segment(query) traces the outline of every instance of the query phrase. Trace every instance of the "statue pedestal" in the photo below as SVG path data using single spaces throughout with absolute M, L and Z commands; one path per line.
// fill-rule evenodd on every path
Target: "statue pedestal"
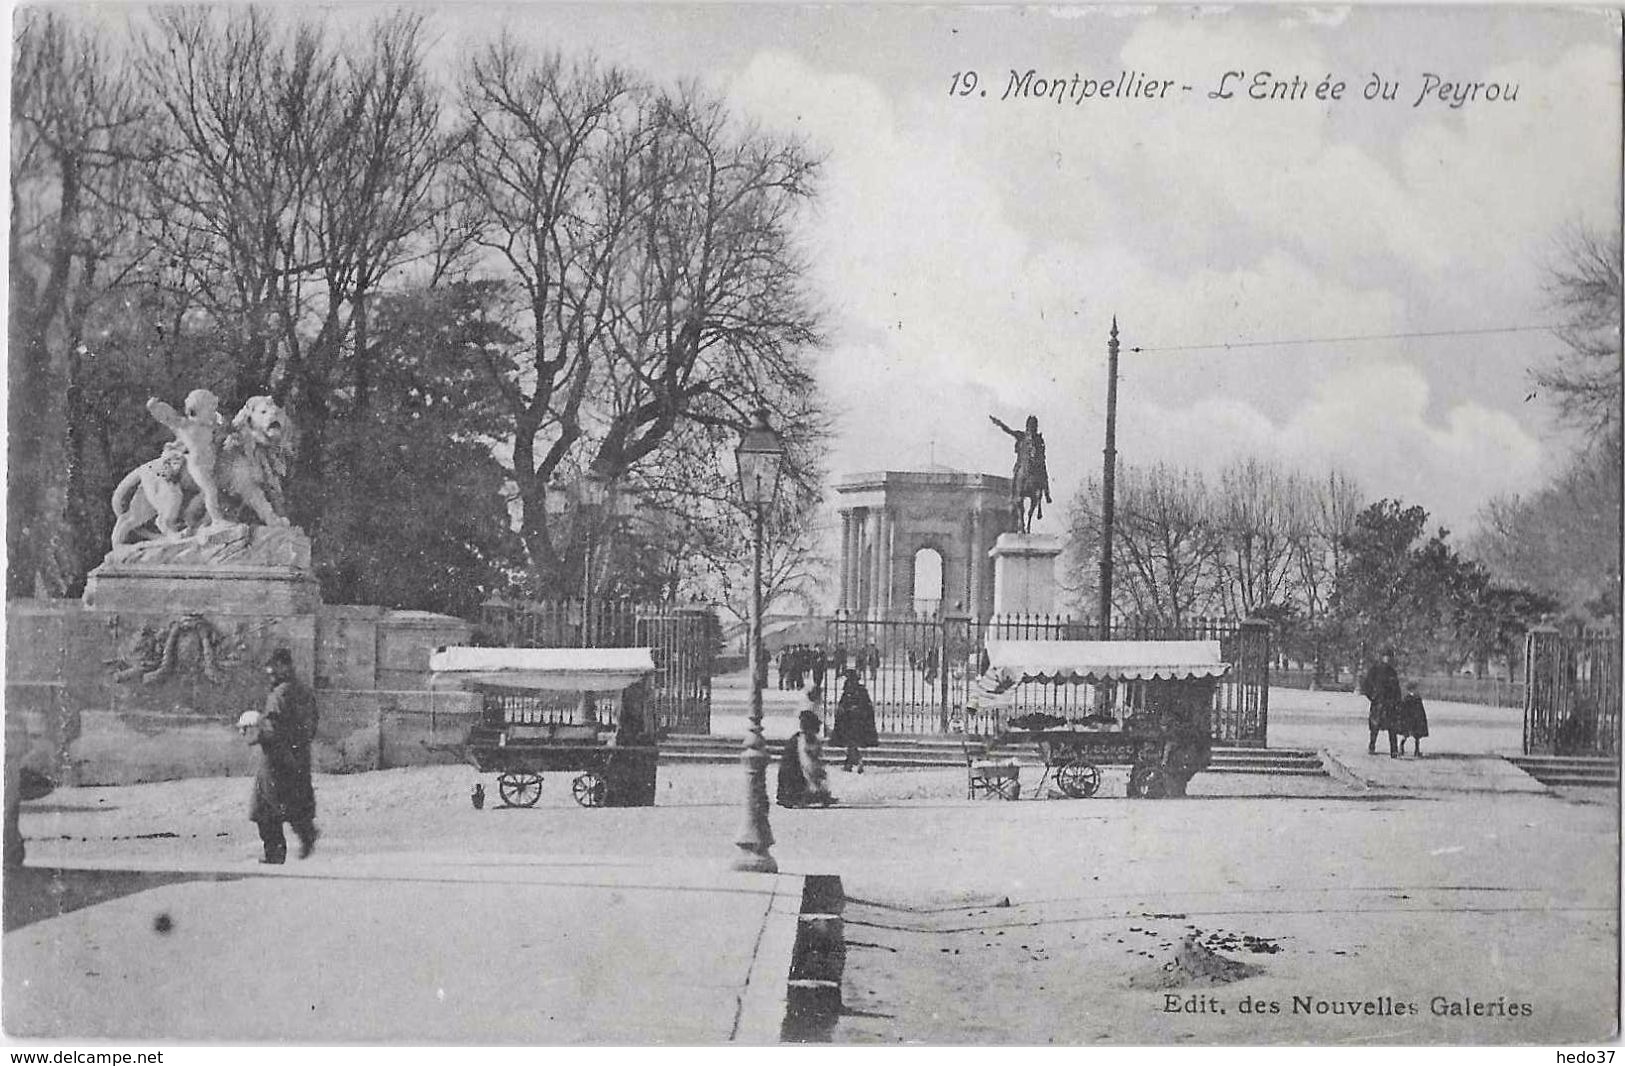
M 83 601 L 87 608 L 109 611 L 163 611 L 181 613 L 280 615 L 315 613 L 320 604 L 319 589 L 310 569 L 310 539 L 298 528 L 229 524 L 207 528 L 194 537 L 146 541 L 117 547 L 88 575 Z
M 1050 535 L 1009 532 L 1000 535 L 988 555 L 994 560 L 994 615 L 1051 614 L 1056 612 L 1055 594 L 1057 586 L 1055 566 L 1062 549 L 1060 538 Z

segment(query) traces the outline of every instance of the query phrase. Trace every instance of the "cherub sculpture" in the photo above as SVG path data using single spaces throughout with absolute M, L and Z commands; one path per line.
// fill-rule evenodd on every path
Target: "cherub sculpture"
M 218 399 L 210 390 L 197 389 L 189 393 L 185 402 L 186 413 L 183 417 L 167 404 L 155 397 L 147 400 L 147 409 L 154 418 L 171 430 L 186 450 L 186 470 L 202 499 L 209 524 L 225 522 L 220 502 L 215 469 L 225 431 L 225 423 L 218 410 Z

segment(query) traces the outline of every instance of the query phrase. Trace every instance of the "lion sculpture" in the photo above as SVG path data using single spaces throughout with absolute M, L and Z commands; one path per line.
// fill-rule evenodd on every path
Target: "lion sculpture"
M 270 396 L 253 396 L 239 409 L 214 456 L 213 479 L 221 500 L 221 512 L 227 521 L 240 517 L 244 508 L 266 526 L 287 527 L 282 487 L 294 446 L 293 428 L 282 408 Z M 166 443 L 162 455 L 136 468 L 121 481 L 111 500 L 116 519 L 112 540 L 114 549 L 132 541 L 148 522 L 155 522 L 160 540 L 197 532 L 206 520 L 214 522 L 208 498 L 186 467 L 194 458 L 181 440 Z M 227 501 L 239 503 L 241 507 L 229 507 Z
M 115 490 L 111 501 L 116 520 L 111 539 L 112 546 L 116 548 L 132 539 L 136 533 L 150 521 L 155 522 L 159 536 L 168 537 L 178 534 L 184 499 L 182 481 L 187 459 L 186 447 L 177 440 L 165 444 L 162 455 L 139 466 L 126 475 Z
M 292 427 L 285 413 L 272 397 L 260 395 L 249 398 L 235 416 L 216 462 L 214 478 L 221 492 L 240 501 L 266 526 L 289 526 L 289 520 L 281 513 L 285 505 L 282 492 L 282 482 L 287 473 L 293 449 Z M 186 516 L 189 528 L 195 528 L 206 511 L 201 493 L 187 503 Z

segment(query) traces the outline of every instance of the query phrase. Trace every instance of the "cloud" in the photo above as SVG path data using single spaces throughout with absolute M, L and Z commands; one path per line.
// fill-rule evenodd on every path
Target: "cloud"
M 786 51 L 760 52 L 728 89 L 753 120 L 799 131 L 828 155 L 822 195 L 805 232 L 818 291 L 831 313 L 832 347 L 822 355 L 822 384 L 842 420 L 833 471 L 921 468 L 928 459 L 965 469 L 1004 472 L 1009 447 L 985 417 L 1041 416 L 1062 495 L 1100 467 L 1107 326 L 1115 313 L 1125 330 L 1120 447 L 1125 461 L 1210 466 L 1253 453 L 1294 467 L 1345 468 L 1374 495 L 1400 495 L 1460 529 L 1489 495 L 1534 487 L 1551 460 L 1506 399 L 1527 368 L 1513 347 L 1488 345 L 1445 360 L 1404 340 L 1250 348 L 1260 340 L 1370 336 L 1437 327 L 1511 324 L 1534 315 L 1540 296 L 1538 255 L 1566 211 L 1608 202 L 1619 140 L 1533 107 L 1517 114 L 1443 109 L 1388 126 L 1323 107 L 1218 107 L 1153 122 L 1122 108 L 1068 117 L 1051 110 L 954 109 L 942 96 L 899 90 L 851 73 L 829 73 Z M 1318 42 L 1316 20 L 1157 17 L 1129 26 L 1113 69 L 1254 67 L 1287 55 L 1298 72 L 1353 68 Z M 1495 68 L 1494 77 L 1552 85 L 1618 84 L 1602 48 L 1572 48 L 1554 69 Z
M 1119 447 L 1127 462 L 1165 462 L 1214 474 L 1226 463 L 1252 454 L 1273 459 L 1284 467 L 1316 475 L 1336 468 L 1352 476 L 1371 498 L 1395 497 L 1427 507 L 1435 521 L 1466 532 L 1477 509 L 1493 494 L 1530 490 L 1549 475 L 1550 456 L 1540 442 L 1508 415 L 1471 402 L 1452 405 L 1438 417 L 1430 417 L 1431 387 L 1414 367 L 1394 362 L 1366 361 L 1335 374 L 1319 387 L 1311 401 L 1283 422 L 1269 419 L 1246 401 L 1229 398 L 1202 400 L 1180 409 L 1151 404 L 1137 427 L 1129 424 Z M 1146 428 L 1157 425 L 1180 426 L 1178 435 L 1159 434 Z

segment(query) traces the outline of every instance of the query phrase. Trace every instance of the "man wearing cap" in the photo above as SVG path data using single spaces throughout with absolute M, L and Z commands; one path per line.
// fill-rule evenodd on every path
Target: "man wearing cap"
M 291 653 L 283 647 L 272 652 L 265 668 L 272 684 L 262 716 L 248 730 L 251 744 L 260 746 L 260 760 L 251 801 L 250 818 L 257 824 L 264 849 L 262 864 L 282 864 L 288 849 L 282 823 L 288 823 L 299 841 L 299 858 L 309 857 L 319 834 L 314 824 L 315 800 L 311 776 L 311 745 L 316 732 L 318 713 L 314 695 L 295 678 Z
M 1395 652 L 1391 647 L 1384 651 L 1380 660 L 1372 664 L 1362 679 L 1360 691 L 1370 702 L 1368 721 L 1369 735 L 1368 754 L 1375 754 L 1378 734 L 1384 730 L 1388 731 L 1391 757 L 1398 758 L 1397 717 L 1402 694 L 1398 674 L 1394 664 Z

